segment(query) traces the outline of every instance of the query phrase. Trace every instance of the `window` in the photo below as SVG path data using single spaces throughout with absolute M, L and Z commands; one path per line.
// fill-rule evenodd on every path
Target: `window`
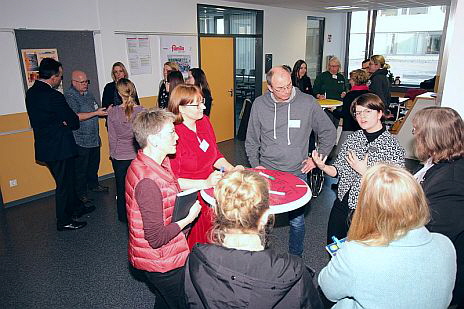
M 351 16 L 350 43 L 349 47 L 348 64 L 349 71 L 360 68 L 362 60 L 370 49 L 370 54 L 382 54 L 390 66 L 390 71 L 395 76 L 399 76 L 403 84 L 417 85 L 424 80 L 431 78 L 436 74 L 440 50 L 441 38 L 445 17 L 445 13 L 442 6 L 433 7 L 426 7 L 380 10 L 377 15 L 371 14 L 367 11 L 361 12 L 353 12 Z M 369 16 L 373 16 L 375 28 L 366 31 L 369 20 Z M 375 36 L 370 46 L 372 36 Z

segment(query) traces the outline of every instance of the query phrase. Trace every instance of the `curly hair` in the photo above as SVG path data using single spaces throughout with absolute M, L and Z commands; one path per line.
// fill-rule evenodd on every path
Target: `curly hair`
M 245 233 L 250 232 L 259 234 L 264 246 L 265 240 L 265 232 L 261 223 L 261 219 L 266 211 L 269 209 L 269 185 L 266 179 L 255 172 L 247 170 L 235 171 L 227 173 L 218 183 L 215 189 L 215 196 L 217 203 L 215 208 L 216 218 L 211 237 L 215 243 L 222 245 L 226 233 L 236 231 Z

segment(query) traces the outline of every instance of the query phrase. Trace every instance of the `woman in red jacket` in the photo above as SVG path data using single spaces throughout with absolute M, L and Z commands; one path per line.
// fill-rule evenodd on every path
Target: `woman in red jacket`
M 165 157 L 176 152 L 176 142 L 178 137 L 174 129 L 174 115 L 164 110 L 152 109 L 140 112 L 133 121 L 133 130 L 137 141 L 142 149 L 138 151 L 137 157 L 133 160 L 127 172 L 126 181 L 126 203 L 129 234 L 128 255 L 132 266 L 145 272 L 147 278 L 153 286 L 156 297 L 155 308 L 183 308 L 183 285 L 184 267 L 189 251 L 185 235 L 182 230 L 196 218 L 201 210 L 198 201 L 193 205 L 187 217 L 175 222 L 171 221 L 176 198 L 176 194 L 180 192 L 180 187 L 171 169 L 169 160 Z
M 207 186 L 214 185 L 221 179 L 222 173 L 214 170 L 229 171 L 236 169 L 243 169 L 243 165 L 235 167 L 226 160 L 220 152 L 217 146 L 214 132 L 208 117 L 203 114 L 205 107 L 205 102 L 198 87 L 193 85 L 183 84 L 177 86 L 171 93 L 168 106 L 168 110 L 176 115 L 175 128 L 179 138 L 175 155 L 170 156 L 172 169 L 178 179 L 181 189 L 189 189 L 195 187 L 206 188 Z M 210 242 L 207 235 L 212 226 L 213 218 L 212 209 L 199 197 L 202 208 L 201 213 L 197 222 L 193 226 L 188 239 L 189 247 L 192 248 L 195 243 L 206 243 Z M 205 180 L 212 180 L 209 182 Z

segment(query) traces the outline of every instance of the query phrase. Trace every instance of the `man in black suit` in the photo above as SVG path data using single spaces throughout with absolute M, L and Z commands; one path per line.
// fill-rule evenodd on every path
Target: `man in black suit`
M 72 220 L 96 209 L 94 206 L 86 207 L 79 201 L 75 193 L 74 178 L 74 157 L 77 153 L 76 145 L 73 135 L 72 130 L 79 128 L 79 118 L 68 105 L 63 94 L 55 90 L 61 83 L 63 72 L 61 63 L 51 58 L 44 58 L 39 65 L 39 78 L 26 93 L 26 106 L 30 122 L 34 135 L 35 159 L 46 164 L 55 180 L 57 188 L 55 192 L 57 227 L 58 231 L 81 229 L 87 223 Z

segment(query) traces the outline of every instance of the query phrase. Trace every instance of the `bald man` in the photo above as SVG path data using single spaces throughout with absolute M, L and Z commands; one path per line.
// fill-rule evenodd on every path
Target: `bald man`
M 98 117 L 102 117 L 107 115 L 106 109 L 99 106 L 94 97 L 88 90 L 90 82 L 85 72 L 78 70 L 72 72 L 72 80 L 70 88 L 65 91 L 64 95 L 68 104 L 74 112 L 78 115 L 80 123 L 80 128 L 73 131 L 74 138 L 78 147 L 78 155 L 75 160 L 76 191 L 79 198 L 83 203 L 88 203 L 92 200 L 88 198 L 87 189 L 97 192 L 107 192 L 108 188 L 100 185 L 98 181 L 98 172 L 100 160 L 100 149 L 101 143 L 99 135 L 99 128 Z
M 333 147 L 336 139 L 335 127 L 315 99 L 311 96 L 302 92 L 297 88 L 293 87 L 290 72 L 280 65 L 271 69 L 266 76 L 269 91 L 254 100 L 250 116 L 245 144 L 247 156 L 252 167 L 262 167 L 291 173 L 307 182 L 306 173 L 316 166 L 308 156 L 309 136 L 313 130 L 318 137 L 318 150 L 327 156 Z M 305 227 L 304 215 L 305 207 L 289 212 L 290 233 L 289 238 L 289 253 L 299 256 L 303 254 Z

